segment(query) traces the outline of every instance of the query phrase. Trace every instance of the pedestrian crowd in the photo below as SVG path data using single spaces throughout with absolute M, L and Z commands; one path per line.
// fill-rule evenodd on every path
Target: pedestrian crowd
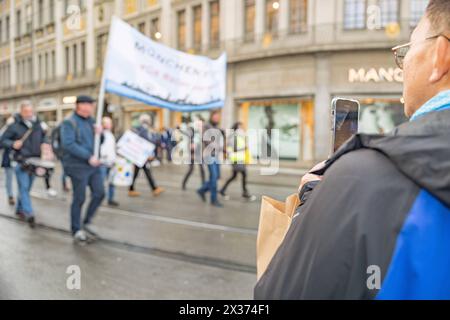
M 70 207 L 70 229 L 75 242 L 81 244 L 88 243 L 98 238 L 98 232 L 93 224 L 94 216 L 106 197 L 107 206 L 116 207 L 120 205 L 116 199 L 116 186 L 114 182 L 115 167 L 118 159 L 118 138 L 112 118 L 104 116 L 101 120 L 101 126 L 97 125 L 93 117 L 96 102 L 91 96 L 81 95 L 77 97 L 74 113 L 65 118 L 63 122 L 51 130 L 47 124 L 39 119 L 30 101 L 22 101 L 19 112 L 8 118 L 0 133 L 0 146 L 3 150 L 2 165 L 4 171 L 6 194 L 9 205 L 15 206 L 15 213 L 18 218 L 25 221 L 34 229 L 36 222 L 36 213 L 33 208 L 30 191 L 36 178 L 44 178 L 48 196 L 53 197 L 57 196 L 57 191 L 51 187 L 51 179 L 56 167 L 56 163 L 60 161 L 62 189 L 66 193 L 72 192 L 72 201 Z M 233 135 L 225 138 L 225 131 L 220 128 L 220 111 L 212 111 L 208 123 L 200 115 L 192 122 L 191 116 L 185 117 L 183 123 L 176 128 L 164 128 L 159 132 L 154 126 L 151 116 L 145 113 L 140 116 L 137 124 L 131 131 L 154 146 L 154 151 L 143 166 L 133 165 L 133 175 L 128 188 L 128 197 L 133 198 L 139 197 L 143 194 L 138 191 L 136 182 L 140 172 L 143 171 L 151 189 L 153 197 L 159 197 L 165 190 L 156 182 L 153 171 L 166 162 L 172 162 L 172 157 L 177 145 L 186 145 L 188 157 L 185 163 L 188 170 L 182 180 L 181 188 L 186 191 L 188 182 L 196 165 L 200 169 L 201 182 L 196 191 L 202 201 L 207 202 L 206 194 L 210 193 L 210 205 L 217 207 L 224 207 L 219 200 L 219 194 L 225 201 L 230 199 L 226 192 L 229 185 L 240 173 L 242 177 L 242 197 L 252 202 L 257 198 L 250 194 L 247 188 L 246 157 L 249 153 L 244 130 L 240 122 L 234 125 Z M 218 182 L 220 178 L 220 166 L 227 157 L 231 160 L 233 174 L 219 191 Z M 83 215 L 82 211 L 86 200 L 86 192 L 89 187 L 91 197 Z M 100 136 L 99 155 L 95 154 L 95 136 Z M 17 182 L 17 195 L 14 194 L 14 175 Z M 205 152 L 208 148 L 212 151 L 209 154 Z

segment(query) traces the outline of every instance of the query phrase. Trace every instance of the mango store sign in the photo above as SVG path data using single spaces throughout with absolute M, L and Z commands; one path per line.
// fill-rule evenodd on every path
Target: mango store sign
M 369 82 L 380 83 L 384 82 L 391 83 L 403 83 L 403 71 L 399 68 L 394 68 L 374 68 L 366 69 L 362 68 L 358 69 L 351 68 L 348 72 L 348 81 L 351 83 L 371 83 Z

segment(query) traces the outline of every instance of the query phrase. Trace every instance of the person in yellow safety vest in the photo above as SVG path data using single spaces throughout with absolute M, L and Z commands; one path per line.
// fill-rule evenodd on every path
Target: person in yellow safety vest
M 237 122 L 232 126 L 233 134 L 226 140 L 228 141 L 227 146 L 228 159 L 229 159 L 232 165 L 233 170 L 232 175 L 226 182 L 222 189 L 221 188 L 220 193 L 224 198 L 225 200 L 229 200 L 231 198 L 225 193 L 230 183 L 236 179 L 238 174 L 241 173 L 242 177 L 242 197 L 250 201 L 256 200 L 256 197 L 252 195 L 248 192 L 247 185 L 247 172 L 246 165 L 250 162 L 248 149 L 246 135 L 241 122 Z

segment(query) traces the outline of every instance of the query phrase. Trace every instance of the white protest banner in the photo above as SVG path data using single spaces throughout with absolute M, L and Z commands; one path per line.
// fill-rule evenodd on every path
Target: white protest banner
M 142 168 L 148 160 L 148 158 L 154 155 L 155 148 L 154 144 L 142 138 L 132 131 L 128 130 L 120 139 L 117 144 L 117 153 L 137 166 Z
M 226 53 L 216 60 L 201 56 L 197 56 L 178 51 L 154 41 L 142 34 L 131 26 L 114 16 L 112 23 L 104 72 L 104 83 L 106 91 L 140 101 L 144 103 L 169 109 L 173 111 L 188 112 L 224 107 L 226 89 Z

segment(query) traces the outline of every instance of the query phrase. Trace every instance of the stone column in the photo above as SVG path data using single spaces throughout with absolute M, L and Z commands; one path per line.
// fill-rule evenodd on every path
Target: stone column
M 256 41 L 262 41 L 263 37 L 264 37 L 265 19 L 265 0 L 256 0 L 255 5 L 255 11 L 256 9 L 255 18 L 255 31 Z
M 56 68 L 56 77 L 59 78 L 64 76 L 65 72 L 65 61 L 64 57 L 63 36 L 63 25 L 61 19 L 64 15 L 64 10 L 65 10 L 63 1 L 55 1 L 55 38 L 56 46 L 55 50 Z
M 123 0 L 115 0 L 114 3 L 114 15 L 119 18 L 121 18 L 122 14 L 123 6 Z
M 283 36 L 289 33 L 289 0 L 280 0 L 279 17 L 279 32 L 280 36 Z
M 209 1 L 207 0 L 203 0 L 202 3 L 202 42 L 203 50 L 207 50 L 209 48 L 210 32 L 210 10 Z
M 316 57 L 316 90 L 314 106 L 315 110 L 315 160 L 321 160 L 326 159 L 329 155 L 331 148 L 331 110 L 330 106 L 331 100 L 331 94 L 330 90 L 331 80 L 331 74 L 330 55 L 326 54 L 318 54 Z

